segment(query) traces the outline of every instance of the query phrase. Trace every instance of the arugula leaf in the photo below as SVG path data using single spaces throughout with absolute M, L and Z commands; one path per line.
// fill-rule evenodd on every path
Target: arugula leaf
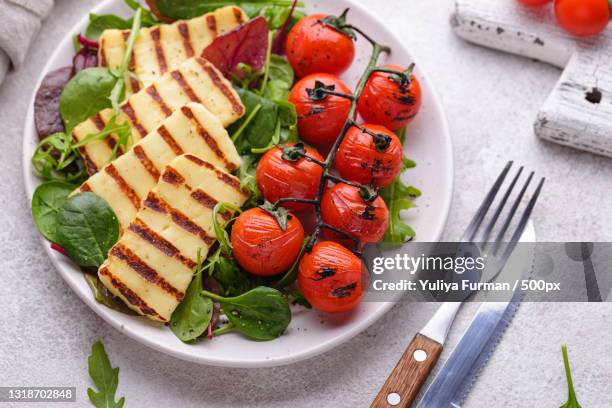
M 565 369 L 568 387 L 568 401 L 563 405 L 559 408 L 581 408 L 580 404 L 578 403 L 573 384 L 569 362 L 568 354 L 566 345 L 562 345 L 562 351 Z
M 112 367 L 102 342 L 98 341 L 93 344 L 91 354 L 88 358 L 88 371 L 91 378 L 98 389 L 98 393 L 93 388 L 88 388 L 87 393 L 90 400 L 93 405 L 98 408 L 123 408 L 125 401 L 125 397 L 121 397 L 118 401 L 115 401 L 115 395 L 117 390 L 118 382 L 119 368 Z
M 219 221 L 220 217 L 220 214 L 229 213 L 237 214 L 241 212 L 241 209 L 227 202 L 218 202 L 213 209 L 212 219 L 214 231 L 219 244 L 219 247 L 224 254 L 231 255 L 232 247 L 228 233 L 225 228 L 233 220 L 228 220 L 223 223 Z
M 102 32 L 108 29 L 129 29 L 132 25 L 131 21 L 122 18 L 116 15 L 108 14 L 102 15 L 90 14 L 90 21 L 85 33 L 86 37 L 93 40 L 97 40 L 101 36 Z
M 129 71 L 129 64 L 131 60 L 135 42 L 140 33 L 143 8 L 138 8 L 133 18 L 130 34 L 126 42 L 126 48 L 124 57 L 120 66 L 116 69 L 111 69 L 110 71 L 117 79 L 115 85 L 111 91 L 109 97 L 112 106 L 115 112 L 115 116 L 119 116 L 119 103 L 125 99 L 126 83 L 126 77 Z
M 224 312 L 231 323 L 230 329 L 237 329 L 248 337 L 257 340 L 272 340 L 278 338 L 287 328 L 291 320 L 291 313 L 288 301 L 278 290 L 268 287 L 260 286 L 234 298 L 223 297 L 210 292 L 204 291 L 207 296 L 220 303 Z
M 100 280 L 97 275 L 89 273 L 83 273 L 84 277 L 92 292 L 96 301 L 112 309 L 128 315 L 138 315 L 137 313 L 128 307 L 126 305 L 122 300 L 112 294 Z
M 170 321 L 170 327 L 173 333 L 183 342 L 191 342 L 195 340 L 203 334 L 211 322 L 213 311 L 213 301 L 202 292 L 202 270 L 200 268 L 195 275 L 187 290 L 184 298 L 172 314 Z
M 63 247 L 69 257 L 81 266 L 99 267 L 105 260 L 110 249 L 117 241 L 119 237 L 119 222 L 113 210 L 105 200 L 90 192 L 86 192 L 71 196 L 57 213 L 57 232 L 58 244 Z
M 196 0 L 151 0 L 155 5 L 160 14 L 165 17 L 173 20 L 188 19 L 200 16 L 206 13 L 211 12 L 219 8 L 230 5 L 234 5 L 243 8 L 251 18 L 258 16 L 264 6 L 273 5 L 284 5 L 287 7 L 291 6 L 293 0 L 212 0 L 208 1 Z
M 76 149 L 97 140 L 103 140 L 112 135 L 116 135 L 116 140 L 110 156 L 108 162 L 112 161 L 117 157 L 118 149 L 121 148 L 125 151 L 127 151 L 132 139 L 132 132 L 131 127 L 127 121 L 122 122 L 121 124 L 117 123 L 117 116 L 113 115 L 108 121 L 102 131 L 85 136 L 81 141 L 73 145 L 73 148 Z
M 97 67 L 84 69 L 75 75 L 66 85 L 60 97 L 60 111 L 66 130 L 66 134 L 70 134 L 73 128 L 80 123 L 91 117 L 100 111 L 112 106 L 109 96 L 116 85 L 118 80 L 107 68 Z
M 416 236 L 415 231 L 401 219 L 401 211 L 413 208 L 415 205 L 412 199 L 420 196 L 421 192 L 414 187 L 405 185 L 398 176 L 393 183 L 389 186 L 380 190 L 379 195 L 383 198 L 387 205 L 389 210 L 389 227 L 384 237 L 384 243 L 402 244 L 408 241 Z
M 77 151 L 72 148 L 72 138 L 64 132 L 59 132 L 45 137 L 37 146 L 31 159 L 32 167 L 39 176 L 45 180 L 60 180 L 72 183 L 79 184 L 88 177 L 82 161 Z
M 59 211 L 68 199 L 71 192 L 75 189 L 74 185 L 58 181 L 51 181 L 41 184 L 37 187 L 33 195 L 32 202 L 32 213 L 35 224 L 43 236 L 52 243 L 58 243 L 57 228 L 57 215 Z

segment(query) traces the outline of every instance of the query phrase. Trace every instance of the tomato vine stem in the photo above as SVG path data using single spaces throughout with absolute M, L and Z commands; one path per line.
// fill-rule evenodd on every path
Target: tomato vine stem
M 355 244 L 354 252 L 360 256 L 359 239 L 339 229 L 324 222 L 321 213 L 321 203 L 328 181 L 336 183 L 343 183 L 360 188 L 361 192 L 374 192 L 366 201 L 371 201 L 377 197 L 377 191 L 371 186 L 355 183 L 332 174 L 333 165 L 339 148 L 350 128 L 355 127 L 377 138 L 375 133 L 368 131 L 354 120 L 357 113 L 358 102 L 372 74 L 376 72 L 383 72 L 397 75 L 404 80 L 408 73 L 378 66 L 378 60 L 381 54 L 391 54 L 391 48 L 375 41 L 360 29 L 349 24 L 343 24 L 340 28 L 348 28 L 358 33 L 371 43 L 373 48 L 369 62 L 353 94 L 348 94 L 336 92 L 332 89 L 326 89 L 324 85 L 317 86 L 310 92 L 315 99 L 332 95 L 349 99 L 351 103 L 347 119 L 325 160 L 322 162 L 297 149 L 292 152 L 294 157 L 298 156 L 317 164 L 323 168 L 323 173 L 317 191 L 315 199 L 283 198 L 276 201 L 273 207 L 277 208 L 283 204 L 291 202 L 313 205 L 316 216 L 316 222 L 313 233 L 308 239 L 304 247 L 305 251 L 310 252 L 317 241 L 322 230 L 327 229 L 334 232 L 351 241 Z

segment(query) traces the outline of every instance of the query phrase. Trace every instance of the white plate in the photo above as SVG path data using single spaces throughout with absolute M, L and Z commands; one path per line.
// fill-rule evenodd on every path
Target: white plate
M 109 324 L 140 342 L 162 352 L 184 359 L 208 365 L 235 367 L 264 367 L 291 363 L 323 353 L 348 340 L 369 326 L 391 308 L 393 303 L 363 303 L 352 313 L 340 316 L 328 316 L 302 309 L 296 311 L 288 331 L 277 340 L 268 342 L 253 342 L 237 334 L 224 335 L 211 341 L 203 341 L 195 345 L 187 345 L 179 341 L 167 327 L 154 324 L 144 318 L 124 315 L 97 303 L 79 270 L 66 258 L 51 250 L 46 241 L 44 247 L 60 274 L 81 299 Z M 416 230 L 420 241 L 437 241 L 441 235 L 447 218 L 452 196 L 453 174 L 452 144 L 444 114 L 436 95 L 423 72 L 418 69 L 418 63 L 416 73 L 422 85 L 423 106 L 416 120 L 410 125 L 406 148 L 408 156 L 418 162 L 417 168 L 407 172 L 410 182 L 422 190 L 423 196 L 418 199 L 418 208 L 407 213 L 407 218 Z M 372 16 L 369 11 L 351 0 L 306 0 L 308 13 L 319 12 L 338 14 L 350 6 L 349 20 L 366 31 L 377 40 L 392 47 L 392 58 L 382 57 L 381 61 L 406 66 L 414 60 L 399 38 L 390 32 L 383 22 Z M 39 181 L 31 170 L 30 158 L 37 143 L 33 117 L 33 96 L 25 123 L 23 157 L 26 189 L 30 198 Z M 84 32 L 89 16 L 84 16 L 80 23 L 71 29 L 51 57 L 41 75 L 39 82 L 47 71 L 70 64 L 73 53 L 72 33 Z M 357 56 L 354 66 L 342 78 L 353 87 L 370 56 L 370 45 L 361 38 L 357 43 Z M 121 0 L 107 0 L 91 11 L 97 14 L 111 13 L 129 15 L 130 11 Z

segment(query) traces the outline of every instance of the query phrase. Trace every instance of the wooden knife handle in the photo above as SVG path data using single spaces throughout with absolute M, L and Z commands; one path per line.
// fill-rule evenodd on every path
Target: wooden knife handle
M 412 403 L 418 394 L 426 379 L 438 360 L 443 348 L 443 346 L 435 341 L 419 333 L 414 337 L 371 405 L 370 408 L 408 408 Z

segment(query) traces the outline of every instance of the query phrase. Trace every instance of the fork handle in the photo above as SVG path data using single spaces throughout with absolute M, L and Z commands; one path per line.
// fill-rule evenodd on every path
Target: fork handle
M 398 362 L 369 408 L 408 408 L 415 399 L 428 376 L 438 360 L 443 348 L 441 344 L 419 333 L 417 333 Z

